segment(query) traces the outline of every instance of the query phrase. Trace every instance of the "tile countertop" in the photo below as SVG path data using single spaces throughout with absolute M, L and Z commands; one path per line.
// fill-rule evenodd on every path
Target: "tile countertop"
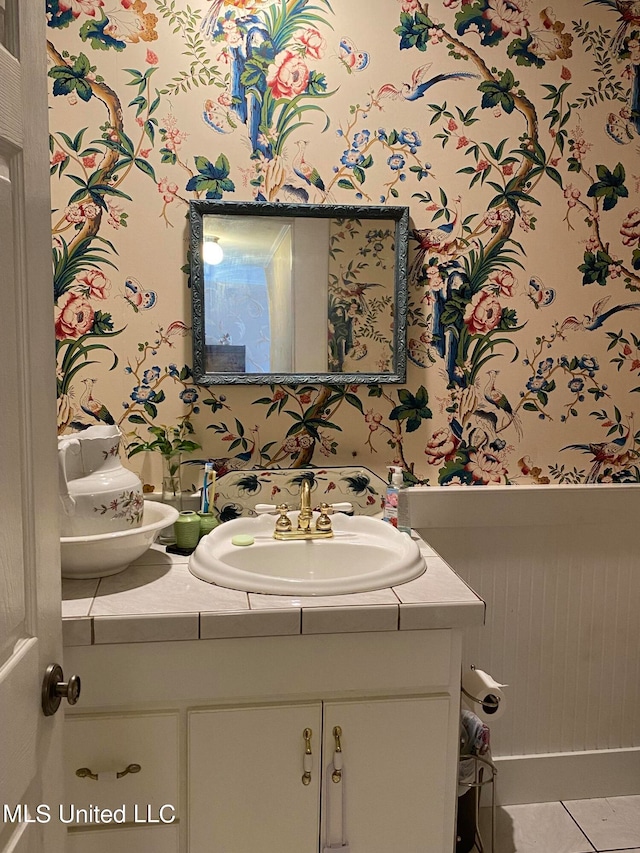
M 308 634 L 459 628 L 483 624 L 485 604 L 430 546 L 414 534 L 428 567 L 422 576 L 399 586 L 363 593 L 330 596 L 298 597 L 248 593 L 207 583 L 190 574 L 187 558 L 167 554 L 163 546 L 155 545 L 122 573 L 103 578 L 78 580 L 62 579 L 63 638 L 65 646 L 122 643 Z

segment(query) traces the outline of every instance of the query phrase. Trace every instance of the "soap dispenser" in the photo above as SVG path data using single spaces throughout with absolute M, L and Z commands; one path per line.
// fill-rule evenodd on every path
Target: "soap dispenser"
M 387 466 L 391 474 L 390 481 L 386 490 L 383 508 L 383 520 L 398 528 L 398 496 L 399 492 L 403 487 L 403 479 L 402 468 L 399 466 Z
M 399 492 L 405 488 L 404 484 L 402 468 L 399 466 L 388 466 L 388 469 L 391 473 L 390 483 L 388 484 L 385 496 L 383 511 L 383 520 L 391 524 L 399 531 L 410 534 L 410 527 L 407 518 L 407 510 L 406 506 L 400 506 Z

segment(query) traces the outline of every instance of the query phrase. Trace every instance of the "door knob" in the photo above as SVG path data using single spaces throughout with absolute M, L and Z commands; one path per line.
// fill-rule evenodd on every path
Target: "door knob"
M 81 683 L 79 676 L 75 675 L 71 676 L 68 681 L 64 681 L 63 668 L 58 664 L 50 664 L 45 673 L 42 689 L 42 708 L 45 716 L 50 716 L 56 713 L 64 697 L 70 705 L 76 704 L 80 695 Z

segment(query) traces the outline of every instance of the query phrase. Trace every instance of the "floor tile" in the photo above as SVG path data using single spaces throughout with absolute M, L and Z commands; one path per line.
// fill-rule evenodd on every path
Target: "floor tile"
M 537 803 L 539 804 L 503 806 L 496 809 L 496 829 L 494 853 L 594 853 L 594 848 L 585 837 L 576 824 L 560 803 Z M 491 851 L 490 808 L 481 808 L 479 825 L 485 851 Z
M 566 801 L 565 806 L 598 851 L 640 848 L 640 795 L 598 799 Z

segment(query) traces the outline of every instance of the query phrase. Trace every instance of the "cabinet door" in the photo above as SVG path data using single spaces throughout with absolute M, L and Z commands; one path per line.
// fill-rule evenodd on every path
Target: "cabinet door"
M 324 770 L 322 846 L 335 841 L 336 828 L 340 825 L 342 803 L 344 820 L 343 834 L 351 853 L 388 853 L 395 850 L 404 853 L 440 853 L 453 850 L 455 778 L 456 759 L 448 755 L 450 708 L 449 697 L 435 697 L 326 703 L 324 710 Z M 332 766 L 335 744 L 334 729 L 340 726 L 343 770 L 340 782 L 332 782 Z
M 307 705 L 251 707 L 189 712 L 189 853 L 318 853 L 321 756 L 321 703 Z M 312 732 L 310 740 L 312 755 L 306 759 L 308 766 L 312 761 L 309 784 L 303 784 L 305 745 L 304 731 L 308 728 Z

